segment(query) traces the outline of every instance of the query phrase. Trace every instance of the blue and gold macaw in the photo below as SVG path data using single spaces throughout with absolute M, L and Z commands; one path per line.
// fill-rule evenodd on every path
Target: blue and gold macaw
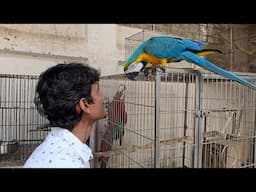
M 134 80 L 137 76 L 145 67 L 149 63 L 154 67 L 160 66 L 164 69 L 167 67 L 168 63 L 184 60 L 191 62 L 201 67 L 218 74 L 227 78 L 235 81 L 243 85 L 251 88 L 256 89 L 256 85 L 244 79 L 239 77 L 233 73 L 229 71 L 223 69 L 217 66 L 205 59 L 199 56 L 203 56 L 211 54 L 221 53 L 219 50 L 203 49 L 206 43 L 187 39 L 178 38 L 167 36 L 156 36 L 149 39 L 140 44 L 128 58 L 124 65 L 124 72 L 130 80 Z

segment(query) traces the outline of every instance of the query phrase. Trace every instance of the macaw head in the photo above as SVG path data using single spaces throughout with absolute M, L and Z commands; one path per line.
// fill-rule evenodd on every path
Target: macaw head
M 139 57 L 144 53 L 144 43 L 143 43 L 139 45 L 127 59 L 124 65 L 124 72 L 128 78 L 128 79 L 133 80 L 135 80 L 138 75 L 144 68 L 148 62 L 145 58 L 141 57 L 143 58 Z M 139 58 L 141 59 L 138 59 Z
M 120 84 L 119 87 L 119 92 L 121 95 L 120 99 L 124 99 L 125 97 L 126 86 L 124 84 Z
M 125 65 L 124 70 L 125 75 L 126 75 L 129 80 L 136 80 L 136 78 L 139 74 L 142 70 L 143 72 L 143 70 L 147 64 L 147 62 L 146 61 L 142 61 L 140 62 L 134 62 L 128 65 Z

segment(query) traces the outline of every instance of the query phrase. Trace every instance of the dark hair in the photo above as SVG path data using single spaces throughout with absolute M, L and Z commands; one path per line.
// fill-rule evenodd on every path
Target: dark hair
M 64 64 L 60 63 L 48 69 L 44 72 L 40 74 L 38 82 L 36 88 L 36 93 L 35 97 L 34 102 L 40 114 L 48 119 L 50 123 L 50 126 L 65 128 L 71 130 L 76 123 L 80 121 L 82 113 L 76 113 L 76 105 L 80 100 L 81 98 L 85 98 L 89 104 L 94 102 L 91 96 L 91 90 L 92 84 L 96 83 L 99 79 L 100 75 L 99 71 L 84 64 L 78 63 L 70 63 Z

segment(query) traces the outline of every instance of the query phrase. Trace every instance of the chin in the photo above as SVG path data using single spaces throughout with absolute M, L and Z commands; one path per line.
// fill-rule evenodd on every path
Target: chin
M 107 118 L 108 114 L 106 111 L 99 119 L 103 119 Z

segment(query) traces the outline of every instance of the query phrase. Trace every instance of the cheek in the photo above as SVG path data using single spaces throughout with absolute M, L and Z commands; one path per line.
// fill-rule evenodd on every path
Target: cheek
M 101 104 L 102 102 L 103 104 L 104 98 L 102 97 L 97 97 L 96 101 L 97 99 L 97 103 Z
M 104 94 L 100 94 L 99 97 L 99 101 L 103 103 L 105 97 Z

